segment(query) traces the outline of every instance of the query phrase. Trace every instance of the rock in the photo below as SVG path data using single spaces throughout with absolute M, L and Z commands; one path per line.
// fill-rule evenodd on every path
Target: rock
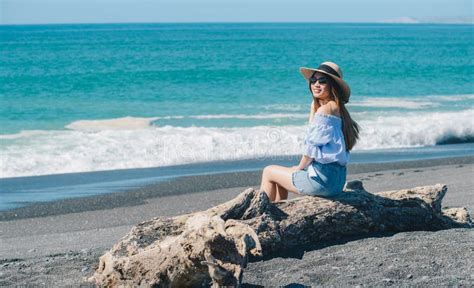
M 412 279 L 413 277 L 413 275 L 411 274 L 409 274 L 405 277 L 408 279 Z
M 139 224 L 102 256 L 98 268 L 89 280 L 100 286 L 160 286 L 171 287 L 212 285 L 216 287 L 221 286 L 238 286 L 241 282 L 243 269 L 249 260 L 254 261 L 262 256 L 273 257 L 284 251 L 293 251 L 302 247 L 345 237 L 366 235 L 375 232 L 396 232 L 420 230 L 435 230 L 459 227 L 473 227 L 466 208 L 451 208 L 447 210 L 441 210 L 441 202 L 448 188 L 440 184 L 372 194 L 364 190 L 361 182 L 348 182 L 345 192 L 335 198 L 329 199 L 307 196 L 275 203 L 271 203 L 265 193 L 249 188 L 232 200 L 204 211 L 169 218 L 163 217 L 150 220 Z

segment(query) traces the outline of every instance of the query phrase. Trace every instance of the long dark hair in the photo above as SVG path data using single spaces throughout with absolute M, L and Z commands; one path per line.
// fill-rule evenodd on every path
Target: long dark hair
M 353 150 L 352 149 L 358 140 L 359 136 L 360 127 L 351 117 L 345 105 L 344 101 L 340 100 L 339 95 L 342 95 L 342 92 L 339 86 L 331 77 L 326 77 L 328 80 L 329 87 L 331 91 L 331 100 L 333 100 L 337 103 L 341 115 L 342 123 L 342 129 L 346 146 L 347 151 Z M 309 82 L 309 89 L 312 96 L 313 96 L 311 86 Z

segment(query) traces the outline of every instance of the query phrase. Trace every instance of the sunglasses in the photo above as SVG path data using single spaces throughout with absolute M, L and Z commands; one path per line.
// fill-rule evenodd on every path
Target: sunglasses
M 314 83 L 319 82 L 319 84 L 323 84 L 324 85 L 328 83 L 328 79 L 327 78 L 323 76 L 318 78 L 314 76 L 312 76 L 309 80 L 310 84 L 316 84 Z

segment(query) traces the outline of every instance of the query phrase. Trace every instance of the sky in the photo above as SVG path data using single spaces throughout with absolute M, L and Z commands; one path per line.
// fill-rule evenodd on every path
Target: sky
M 377 22 L 389 20 L 403 20 L 407 21 L 406 17 L 414 18 L 423 22 L 429 21 L 440 22 L 472 22 L 473 14 L 473 0 L 467 0 L 351 0 L 212 0 L 199 1 L 181 0 L 66 0 L 0 0 L 0 24 L 46 24 L 69 23 L 94 23 L 165 22 Z

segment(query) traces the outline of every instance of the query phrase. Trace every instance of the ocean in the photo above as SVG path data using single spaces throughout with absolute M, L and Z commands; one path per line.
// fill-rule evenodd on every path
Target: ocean
M 399 149 L 429 149 L 447 144 L 464 143 L 459 149 L 473 153 L 474 131 L 474 94 L 473 25 L 301 23 L 216 23 L 212 24 L 130 24 L 38 25 L 0 26 L 0 178 L 167 166 L 224 160 L 263 159 L 301 153 L 311 99 L 306 82 L 298 71 L 300 66 L 315 67 L 321 62 L 328 60 L 339 64 L 353 92 L 347 108 L 361 127 L 360 140 L 353 153 Z

